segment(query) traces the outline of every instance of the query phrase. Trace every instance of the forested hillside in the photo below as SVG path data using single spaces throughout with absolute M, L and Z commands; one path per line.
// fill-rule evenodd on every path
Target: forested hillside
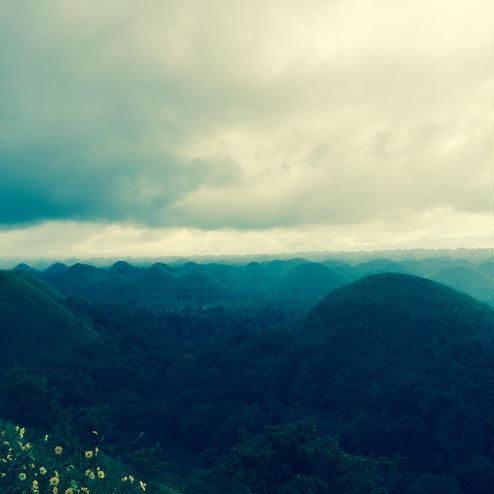
M 381 259 L 354 265 L 342 259 L 317 263 L 298 259 L 237 264 L 159 263 L 138 267 L 122 261 L 105 268 L 79 264 L 68 267 L 60 263 L 40 272 L 21 265 L 11 272 L 0 271 L 0 340 L 6 354 L 2 361 L 0 417 L 30 427 L 71 438 L 75 444 L 90 440 L 93 429 L 104 434 L 109 453 L 131 465 L 136 470 L 183 493 L 383 493 L 410 494 L 447 492 L 454 494 L 487 494 L 492 484 L 493 309 L 484 303 L 487 293 L 477 299 L 425 277 L 459 273 L 472 294 L 488 274 L 489 262 L 473 265 L 442 258 L 394 262 Z M 473 277 L 464 276 L 466 269 L 476 272 Z

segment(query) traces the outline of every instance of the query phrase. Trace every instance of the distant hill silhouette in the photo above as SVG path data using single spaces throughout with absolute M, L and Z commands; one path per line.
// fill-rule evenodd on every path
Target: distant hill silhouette
M 62 272 L 67 271 L 68 267 L 65 263 L 56 262 L 47 268 L 44 272 L 45 275 L 51 275 Z
M 22 270 L 27 272 L 38 273 L 38 271 L 25 263 L 20 263 L 13 268 L 12 271 L 17 271 Z
M 275 289 L 285 292 L 303 292 L 308 293 L 313 292 L 322 295 L 350 281 L 350 278 L 338 271 L 320 263 L 304 262 L 294 266 L 285 274 L 280 277 L 275 283 Z
M 214 301 L 226 294 L 225 290 L 222 284 L 215 279 L 210 275 L 206 273 L 196 272 L 190 272 L 176 279 L 173 288 L 175 296 L 182 300 L 197 300 L 205 303 Z
M 170 273 L 174 270 L 169 266 L 162 263 L 155 263 L 139 276 L 135 283 L 137 288 L 141 289 L 144 293 L 163 292 L 169 292 L 174 282 L 175 277 Z
M 129 263 L 125 261 L 117 261 L 108 269 L 108 273 L 115 275 L 119 274 L 122 275 L 133 275 L 136 271 L 137 269 Z
M 359 264 L 354 268 L 354 273 L 359 277 L 367 276 L 369 275 L 387 272 L 398 272 L 400 273 L 407 272 L 405 267 L 401 264 L 397 262 L 386 259 L 378 259 Z
M 76 319 L 74 315 L 65 308 L 42 285 L 30 283 L 24 274 L 18 274 L 0 270 L 0 348 L 2 348 L 2 357 L 0 366 L 5 367 L 15 364 L 27 367 L 34 367 L 46 364 L 50 360 L 60 358 L 70 350 L 74 345 L 88 341 L 95 337 L 95 333 Z
M 491 279 L 494 279 L 494 259 L 490 259 L 490 260 L 484 262 L 478 265 L 477 268 L 480 272 L 487 276 Z
M 76 263 L 69 268 L 65 273 L 77 284 L 88 284 L 95 283 L 103 281 L 107 279 L 107 275 L 103 270 L 91 265 L 79 263 Z
M 486 275 L 471 266 L 453 265 L 439 270 L 432 275 L 431 279 L 438 282 L 443 283 L 457 290 L 464 292 L 481 300 L 486 302 L 490 302 L 494 301 L 494 285 L 493 280 Z
M 108 280 L 109 274 L 104 270 L 88 264 L 76 263 L 65 270 L 61 267 L 57 269 L 46 270 L 42 275 L 44 279 L 61 291 L 66 294 L 77 293 L 85 293 L 91 290 L 93 286 L 103 283 Z
M 309 262 L 305 259 L 299 258 L 293 258 L 295 259 L 283 260 L 275 260 L 263 263 L 262 265 L 265 269 L 267 273 L 268 273 L 272 276 L 278 276 L 282 275 L 287 272 L 293 267 L 301 263 L 305 263 Z

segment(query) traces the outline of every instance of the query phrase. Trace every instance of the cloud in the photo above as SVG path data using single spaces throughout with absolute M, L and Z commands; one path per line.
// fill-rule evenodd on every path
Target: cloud
M 492 36 L 489 24 L 490 2 L 460 0 L 431 2 L 361 1 L 308 1 L 201 2 L 149 1 L 145 5 L 127 1 L 28 2 L 7 0 L 0 23 L 0 44 L 9 48 L 0 55 L 0 224 L 5 229 L 48 221 L 115 222 L 139 227 L 246 230 L 324 226 L 361 228 L 373 222 L 410 224 L 430 211 L 450 211 L 450 215 L 488 215 L 492 210 L 492 148 L 493 114 L 486 102 L 493 99 Z
M 258 255 L 268 253 L 296 254 L 305 252 L 346 251 L 358 251 L 424 248 L 428 249 L 491 248 L 494 226 L 491 218 L 478 214 L 452 214 L 447 208 L 434 210 L 426 213 L 415 213 L 407 223 L 375 221 L 352 225 L 327 225 L 267 228 L 254 230 L 178 228 L 151 228 L 140 226 L 83 222 L 46 222 L 27 228 L 13 228 L 0 232 L 0 268 L 11 268 L 22 260 L 43 260 L 47 263 L 63 260 L 73 264 L 77 259 L 95 262 L 95 258 L 129 259 L 143 257 L 155 258 L 173 256 L 183 257 L 200 256 Z

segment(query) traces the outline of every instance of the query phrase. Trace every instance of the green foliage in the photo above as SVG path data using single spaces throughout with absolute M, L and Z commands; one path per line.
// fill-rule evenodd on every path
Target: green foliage
M 298 422 L 279 426 L 267 427 L 261 436 L 248 437 L 234 448 L 233 455 L 223 460 L 220 468 L 224 474 L 248 493 L 263 494 L 324 494 L 330 492 L 336 494 L 354 494 L 358 493 L 383 494 L 389 491 L 382 485 L 379 469 L 379 462 L 372 459 L 345 454 L 336 439 L 328 437 L 320 438 L 313 424 L 306 422 Z
M 146 484 L 128 472 L 125 466 L 104 455 L 97 446 L 81 450 L 72 450 L 63 446 L 59 439 L 4 422 L 0 424 L 0 491 L 12 494 L 92 494 L 143 493 L 146 489 Z M 97 431 L 93 432 L 97 437 Z
M 332 430 L 339 433 L 344 447 L 367 454 L 386 455 L 397 453 L 408 458 L 414 469 L 436 473 L 449 471 L 469 450 L 490 456 L 489 433 L 492 428 L 489 398 L 493 383 L 491 354 L 493 310 L 486 306 L 445 286 L 421 278 L 395 274 L 384 274 L 366 278 L 342 287 L 326 297 L 307 317 L 293 352 L 295 376 L 290 395 L 303 400 L 308 408 L 324 415 Z M 316 376 L 328 376 L 329 382 Z
M 63 414 L 58 391 L 54 388 L 48 386 L 45 377 L 35 375 L 24 368 L 16 367 L 3 371 L 0 375 L 0 394 L 3 398 L 0 402 L 0 416 L 23 424 L 27 427 L 32 427 L 51 431 L 55 424 L 60 424 L 63 418 Z
M 57 298 L 53 298 L 48 290 L 43 290 L 13 273 L 0 270 L 0 346 L 3 350 L 0 368 L 5 368 L 15 364 L 32 367 L 45 367 L 54 361 L 61 361 L 77 344 L 86 343 L 92 340 L 95 335 L 87 327 L 80 323 L 72 313 L 63 306 Z

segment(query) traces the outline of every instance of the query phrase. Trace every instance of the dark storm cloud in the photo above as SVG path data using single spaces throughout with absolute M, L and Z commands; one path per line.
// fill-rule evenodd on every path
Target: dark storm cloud
M 121 144 L 121 150 L 116 156 L 112 153 L 108 156 L 93 156 L 83 150 L 76 151 L 76 146 L 65 145 L 56 147 L 32 146 L 11 153 L 5 152 L 0 155 L 0 159 L 3 165 L 0 170 L 0 223 L 7 225 L 16 225 L 52 219 L 64 219 L 145 222 L 150 225 L 172 224 L 175 220 L 169 209 L 176 200 L 200 185 L 221 183 L 235 179 L 236 173 L 231 164 L 223 163 L 220 171 L 218 165 L 202 161 L 182 162 L 165 152 L 155 155 L 148 152 L 138 152 L 131 147 L 123 151 L 125 144 Z M 60 148 L 65 146 L 70 147 L 68 151 Z

